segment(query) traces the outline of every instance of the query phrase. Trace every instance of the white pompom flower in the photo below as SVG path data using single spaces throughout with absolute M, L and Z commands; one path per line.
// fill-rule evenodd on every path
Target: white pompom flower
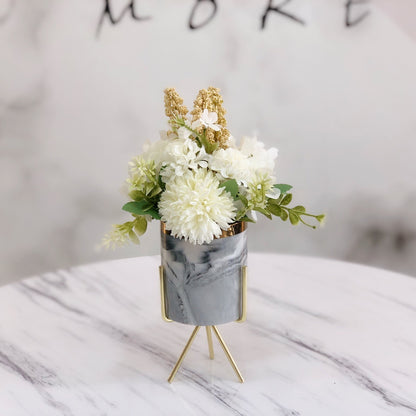
M 162 195 L 159 204 L 160 219 L 166 223 L 166 228 L 171 231 L 172 235 L 178 238 L 183 238 L 194 244 L 208 243 L 221 235 L 221 230 L 227 229 L 234 220 L 236 211 L 231 195 L 223 188 L 219 188 L 219 181 L 212 172 L 206 169 L 199 169 L 195 171 L 189 171 L 181 176 L 177 176 L 167 183 L 165 191 Z

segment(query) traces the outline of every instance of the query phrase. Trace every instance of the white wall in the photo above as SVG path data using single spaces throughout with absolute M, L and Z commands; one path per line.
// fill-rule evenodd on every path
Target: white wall
M 119 209 L 125 201 L 119 190 L 125 178 L 128 159 L 141 151 L 144 141 L 158 139 L 158 131 L 165 127 L 162 92 L 166 86 L 175 86 L 190 106 L 198 90 L 211 85 L 222 88 L 230 129 L 235 136 L 256 132 L 265 143 L 279 148 L 278 180 L 295 186 L 296 202 L 302 202 L 314 212 L 328 212 L 327 226 L 318 232 L 264 219 L 250 229 L 250 249 L 324 256 L 359 261 L 416 275 L 416 163 L 416 83 L 415 32 L 407 16 L 416 14 L 416 4 L 408 1 L 389 2 L 382 0 L 351 7 L 352 19 L 367 10 L 371 13 L 359 25 L 345 28 L 345 1 L 323 0 L 292 0 L 284 9 L 306 21 L 304 26 L 272 11 L 268 16 L 265 30 L 260 30 L 261 17 L 269 1 L 217 0 L 218 12 L 209 24 L 195 31 L 186 26 L 195 0 L 134 1 L 138 14 L 152 19 L 136 22 L 127 15 L 116 27 L 105 20 L 97 38 L 96 29 L 105 1 L 67 1 L 0 0 L 0 282 L 52 269 L 103 259 L 158 253 L 158 226 L 155 222 L 138 247 L 98 253 L 93 248 L 111 225 L 128 217 Z M 129 0 L 110 0 L 117 16 Z M 204 1 L 197 17 L 201 20 L 212 11 Z

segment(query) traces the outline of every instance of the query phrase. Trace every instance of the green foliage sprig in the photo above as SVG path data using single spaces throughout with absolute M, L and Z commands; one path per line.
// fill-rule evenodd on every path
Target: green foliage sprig
M 313 225 L 305 221 L 303 217 L 310 217 L 315 219 L 318 223 L 323 224 L 325 219 L 325 214 L 314 215 L 307 212 L 305 206 L 299 205 L 291 208 L 287 206 L 292 202 L 292 194 L 287 192 L 292 189 L 292 185 L 282 184 L 277 184 L 273 185 L 274 188 L 279 189 L 280 195 L 277 199 L 269 197 L 265 197 L 265 206 L 251 206 L 247 198 L 243 195 L 239 193 L 239 188 L 237 183 L 233 178 L 222 183 L 221 186 L 225 188 L 235 200 L 239 200 L 243 205 L 236 216 L 236 220 L 251 222 L 256 222 L 247 215 L 248 211 L 253 210 L 262 214 L 271 220 L 274 216 L 278 217 L 283 221 L 289 220 L 292 225 L 297 225 L 299 222 L 311 228 L 316 229 L 316 225 Z

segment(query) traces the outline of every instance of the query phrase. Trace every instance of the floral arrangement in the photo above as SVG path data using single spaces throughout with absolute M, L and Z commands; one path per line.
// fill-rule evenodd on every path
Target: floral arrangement
M 139 237 L 145 233 L 148 222 L 154 219 L 163 221 L 167 230 L 174 236 L 196 244 L 210 243 L 233 223 L 239 221 L 256 222 L 256 211 L 271 219 L 275 216 L 294 225 L 299 223 L 316 228 L 305 220 L 307 216 L 322 224 L 324 216 L 307 213 L 305 207 L 300 205 L 289 208 L 292 198 L 291 185 L 275 183 L 274 168 L 278 152 L 276 148 L 265 149 L 264 144 L 255 138 L 243 137 L 238 146 L 227 129 L 222 97 L 218 88 L 211 87 L 199 91 L 191 113 L 183 104 L 183 100 L 172 87 L 165 90 L 165 112 L 169 120 L 170 130 L 161 132 L 160 140 L 144 146 L 143 153 L 129 161 L 127 192 L 130 199 L 122 208 L 133 215 L 132 221 L 114 225 L 112 231 L 103 238 L 103 246 L 108 247 L 123 245 L 130 241 L 138 243 Z

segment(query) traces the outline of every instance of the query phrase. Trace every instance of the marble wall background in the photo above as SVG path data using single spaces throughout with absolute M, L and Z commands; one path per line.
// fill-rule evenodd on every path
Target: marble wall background
M 126 6 L 133 3 L 136 14 L 149 20 L 134 20 L 128 11 L 118 25 L 111 25 L 107 15 L 98 26 L 106 1 L 0 0 L 0 283 L 43 271 L 108 258 L 154 254 L 159 252 L 158 223 L 153 225 L 138 247 L 98 253 L 93 249 L 111 223 L 123 221 L 121 185 L 125 178 L 127 160 L 139 152 L 144 141 L 157 139 L 159 129 L 164 127 L 162 91 L 167 86 L 175 86 L 190 104 L 199 88 L 214 85 L 222 88 L 231 131 L 236 137 L 255 132 L 268 144 L 279 148 L 278 181 L 294 184 L 297 202 L 304 202 L 311 210 L 328 212 L 327 226 L 319 231 L 291 227 L 285 223 L 262 220 L 249 230 L 249 250 L 307 254 L 361 262 L 416 275 L 416 139 L 416 85 L 416 30 L 410 16 L 416 16 L 416 3 L 409 1 L 374 0 L 361 5 L 351 4 L 351 20 L 370 12 L 358 25 L 345 27 L 345 0 L 291 0 L 283 9 L 306 23 L 301 24 L 279 13 L 269 12 L 264 30 L 259 29 L 268 1 L 217 0 L 218 12 L 207 25 L 192 31 L 187 24 L 196 1 L 107 0 L 117 18 Z M 212 2 L 200 1 L 194 22 L 199 23 L 212 13 Z

